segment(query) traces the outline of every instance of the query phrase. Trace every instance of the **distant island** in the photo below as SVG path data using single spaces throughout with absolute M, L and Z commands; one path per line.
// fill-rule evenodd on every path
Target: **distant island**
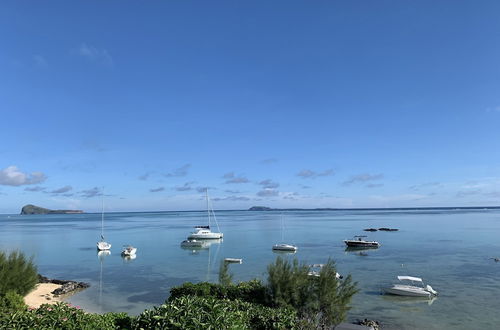
M 35 214 L 74 214 L 85 213 L 81 210 L 52 210 L 44 208 L 30 204 L 23 206 L 20 214 L 22 215 Z
M 418 210 L 464 210 L 487 209 L 500 209 L 500 206 L 476 206 L 454 207 L 410 207 L 388 208 L 273 208 L 262 206 L 252 206 L 246 211 L 380 211 L 384 210 L 391 211 Z

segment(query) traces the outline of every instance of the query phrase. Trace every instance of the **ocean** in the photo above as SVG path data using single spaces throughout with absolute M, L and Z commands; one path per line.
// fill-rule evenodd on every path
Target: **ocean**
M 500 262 L 494 262 L 493 257 L 500 257 L 500 209 L 440 209 L 388 210 L 283 211 L 216 211 L 217 219 L 224 236 L 223 241 L 211 242 L 199 250 L 181 248 L 180 244 L 189 234 L 193 226 L 207 223 L 206 212 L 177 212 L 113 213 L 105 214 L 105 238 L 112 244 L 111 255 L 97 254 L 96 245 L 100 235 L 101 214 L 37 215 L 0 215 L 0 248 L 5 251 L 19 250 L 34 258 L 40 273 L 47 277 L 88 282 L 91 287 L 69 298 L 69 302 L 91 312 L 126 312 L 136 315 L 145 309 L 163 303 L 168 297 L 170 288 L 184 282 L 217 281 L 220 262 L 226 257 L 243 258 L 243 263 L 229 266 L 236 282 L 257 278 L 266 279 L 266 268 L 278 255 L 271 250 L 273 244 L 280 243 L 283 234 L 284 241 L 298 246 L 298 253 L 282 255 L 310 264 L 324 263 L 331 257 L 336 263 L 338 272 L 344 275 L 351 274 L 361 291 L 353 298 L 349 320 L 367 318 L 381 321 L 385 329 L 498 329 L 500 322 L 499 304 L 500 288 Z M 434 300 L 381 295 L 381 289 L 395 283 L 399 274 L 420 277 L 440 294 Z M 365 235 L 381 244 L 380 248 L 366 251 L 346 251 L 343 241 L 356 235 Z M 120 254 L 122 246 L 128 243 L 138 248 L 136 259 L 126 260 Z M 384 227 L 399 228 L 397 232 L 364 232 L 363 228 L 377 228 Z M 281 213 L 285 219 L 281 226 Z

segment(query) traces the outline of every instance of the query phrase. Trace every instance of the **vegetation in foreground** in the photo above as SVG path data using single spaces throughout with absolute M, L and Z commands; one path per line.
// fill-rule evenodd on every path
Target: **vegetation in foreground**
M 228 265 L 221 265 L 219 284 L 203 282 L 195 284 L 187 283 L 171 289 L 171 295 L 164 304 L 145 311 L 135 318 L 124 313 L 88 314 L 78 308 L 65 303 L 59 303 L 55 305 L 43 305 L 37 309 L 30 309 L 24 303 L 16 282 L 11 287 L 4 285 L 4 293 L 0 294 L 0 327 L 7 329 L 187 329 L 313 329 L 330 327 L 340 322 L 345 318 L 352 296 L 357 292 L 356 285 L 348 275 L 343 281 L 336 278 L 335 264 L 331 260 L 321 269 L 319 277 L 308 275 L 309 267 L 295 260 L 291 261 L 278 257 L 274 263 L 268 266 L 268 277 L 266 285 L 258 280 L 254 280 L 233 284 Z M 15 260 L 19 260 L 19 252 Z

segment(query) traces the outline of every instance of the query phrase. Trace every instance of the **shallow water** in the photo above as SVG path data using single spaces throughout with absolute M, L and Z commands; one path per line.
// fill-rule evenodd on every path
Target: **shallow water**
M 361 291 L 354 297 L 349 319 L 370 318 L 382 321 L 385 329 L 497 329 L 500 318 L 498 298 L 500 294 L 500 264 L 488 258 L 500 255 L 500 210 L 467 210 L 293 211 L 285 212 L 285 241 L 296 244 L 300 249 L 294 256 L 308 263 L 325 263 L 329 257 L 334 259 L 341 274 L 352 274 Z M 70 298 L 70 302 L 92 312 L 124 311 L 134 314 L 161 303 L 168 297 L 169 288 L 187 281 L 217 281 L 220 260 L 226 257 L 243 258 L 243 264 L 230 265 L 235 280 L 246 280 L 256 277 L 265 278 L 266 266 L 277 257 L 271 250 L 272 245 L 281 241 L 280 212 L 218 211 L 217 218 L 225 239 L 200 250 L 181 249 L 180 243 L 190 232 L 192 226 L 206 223 L 206 212 L 109 213 L 105 219 L 105 236 L 113 246 L 110 255 L 98 256 L 95 246 L 100 234 L 100 214 L 52 215 L 0 215 L 0 249 L 5 250 L 19 249 L 35 257 L 40 273 L 48 277 L 89 282 L 91 287 Z M 381 295 L 380 289 L 393 283 L 397 275 L 409 275 L 421 277 L 440 293 L 435 300 L 396 297 Z M 383 244 L 379 249 L 356 252 L 346 251 L 342 240 L 363 233 Z M 138 248 L 137 259 L 127 261 L 120 256 L 121 246 L 130 243 Z M 388 227 L 399 228 L 399 232 L 381 232 L 365 233 L 361 230 L 368 227 Z

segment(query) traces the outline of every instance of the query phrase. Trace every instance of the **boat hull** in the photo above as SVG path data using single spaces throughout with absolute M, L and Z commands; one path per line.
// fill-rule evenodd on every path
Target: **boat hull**
M 297 247 L 296 246 L 288 245 L 274 245 L 272 249 L 276 251 L 288 251 L 293 252 L 297 251 Z
M 355 248 L 378 248 L 380 243 L 376 242 L 362 241 L 352 240 L 344 240 L 344 243 L 348 246 L 346 247 Z
M 100 251 L 110 250 L 111 248 L 111 244 L 106 242 L 98 242 L 97 245 L 97 249 Z
M 386 294 L 398 295 L 398 296 L 419 297 L 431 297 L 431 293 L 421 288 L 414 288 L 408 287 L 404 288 L 396 287 L 390 287 L 392 288 L 383 289 Z
M 223 238 L 223 234 L 221 233 L 203 233 L 199 234 L 195 233 L 193 233 L 188 236 L 188 239 L 218 239 Z

